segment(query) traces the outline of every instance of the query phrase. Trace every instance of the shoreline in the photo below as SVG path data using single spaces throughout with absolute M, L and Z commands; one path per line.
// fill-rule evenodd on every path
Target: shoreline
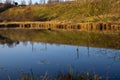
M 33 22 L 27 21 L 23 22 L 0 22 L 0 29 L 46 29 L 51 30 L 51 29 L 55 30 L 59 29 L 57 30 L 71 30 L 86 31 L 92 31 L 90 32 L 94 31 L 98 31 L 102 32 L 100 31 L 116 32 L 120 32 L 120 24 L 119 20 L 118 22 L 88 22 L 82 23 L 66 22 L 61 22 L 51 21 L 43 22 L 35 21 Z

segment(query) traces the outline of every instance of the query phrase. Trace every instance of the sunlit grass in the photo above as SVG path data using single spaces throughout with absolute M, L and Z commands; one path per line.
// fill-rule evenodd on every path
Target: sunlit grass
M 21 7 L 21 6 L 13 8 L 10 9 L 2 13 L 0 13 L 0 16 L 4 16 L 4 17 L 0 19 L 11 21 L 56 21 L 54 20 L 59 21 L 65 21 L 80 22 L 93 21 L 91 22 L 100 21 L 118 21 L 120 20 L 120 16 L 119 13 L 120 9 L 119 4 L 120 4 L 119 0 L 94 0 L 91 2 L 89 2 L 89 1 L 85 3 L 85 2 L 81 0 L 82 1 L 75 3 L 77 2 L 62 3 L 48 4 L 42 5 L 26 6 Z M 109 3 L 109 7 L 108 5 Z

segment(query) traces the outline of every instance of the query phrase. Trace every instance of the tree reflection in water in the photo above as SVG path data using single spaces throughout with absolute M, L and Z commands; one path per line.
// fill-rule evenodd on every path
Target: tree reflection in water
M 2 44 L 4 48 L 5 44 L 6 45 L 11 48 L 14 47 L 19 44 L 19 41 L 15 41 L 8 38 L 0 35 L 0 44 Z

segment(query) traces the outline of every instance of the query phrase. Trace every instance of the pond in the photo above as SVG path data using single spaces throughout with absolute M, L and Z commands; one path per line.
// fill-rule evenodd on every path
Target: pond
M 63 44 L 54 44 L 39 42 L 24 41 L 26 42 L 19 41 L 21 42 L 17 42 L 17 44 L 10 45 L 4 44 L 0 44 L 0 80 L 19 80 L 20 78 L 20 72 L 29 73 L 32 71 L 34 75 L 43 75 L 47 72 L 48 75 L 52 78 L 56 76 L 59 71 L 64 72 L 62 73 L 66 73 L 71 70 L 69 69 L 72 68 L 73 70 L 73 74 L 78 73 L 88 72 L 91 74 L 99 74 L 103 80 L 120 80 L 120 50 L 118 49 L 101 48 L 84 46 L 79 46 Z

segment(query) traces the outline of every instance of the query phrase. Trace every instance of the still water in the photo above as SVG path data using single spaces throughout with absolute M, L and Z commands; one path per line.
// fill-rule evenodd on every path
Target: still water
M 71 66 L 73 69 L 73 74 L 77 72 L 78 73 L 86 72 L 90 72 L 92 74 L 97 73 L 95 74 L 99 74 L 102 78 L 104 80 L 107 78 L 109 79 L 107 80 L 120 80 L 120 50 L 109 49 L 101 48 L 97 48 L 81 46 L 66 45 L 58 44 L 54 44 L 31 42 L 20 42 L 20 43 L 16 45 L 17 44 L 9 45 L 9 46 L 6 44 L 2 45 L 1 43 L 0 48 L 0 80 L 6 80 L 10 79 L 12 80 L 16 80 L 20 78 L 20 72 L 22 71 L 26 73 L 28 73 L 32 70 L 35 76 L 36 75 L 41 75 L 46 73 L 47 72 L 50 77 L 55 77 L 58 72 L 60 71 L 64 73 L 67 73 L 70 69 Z

